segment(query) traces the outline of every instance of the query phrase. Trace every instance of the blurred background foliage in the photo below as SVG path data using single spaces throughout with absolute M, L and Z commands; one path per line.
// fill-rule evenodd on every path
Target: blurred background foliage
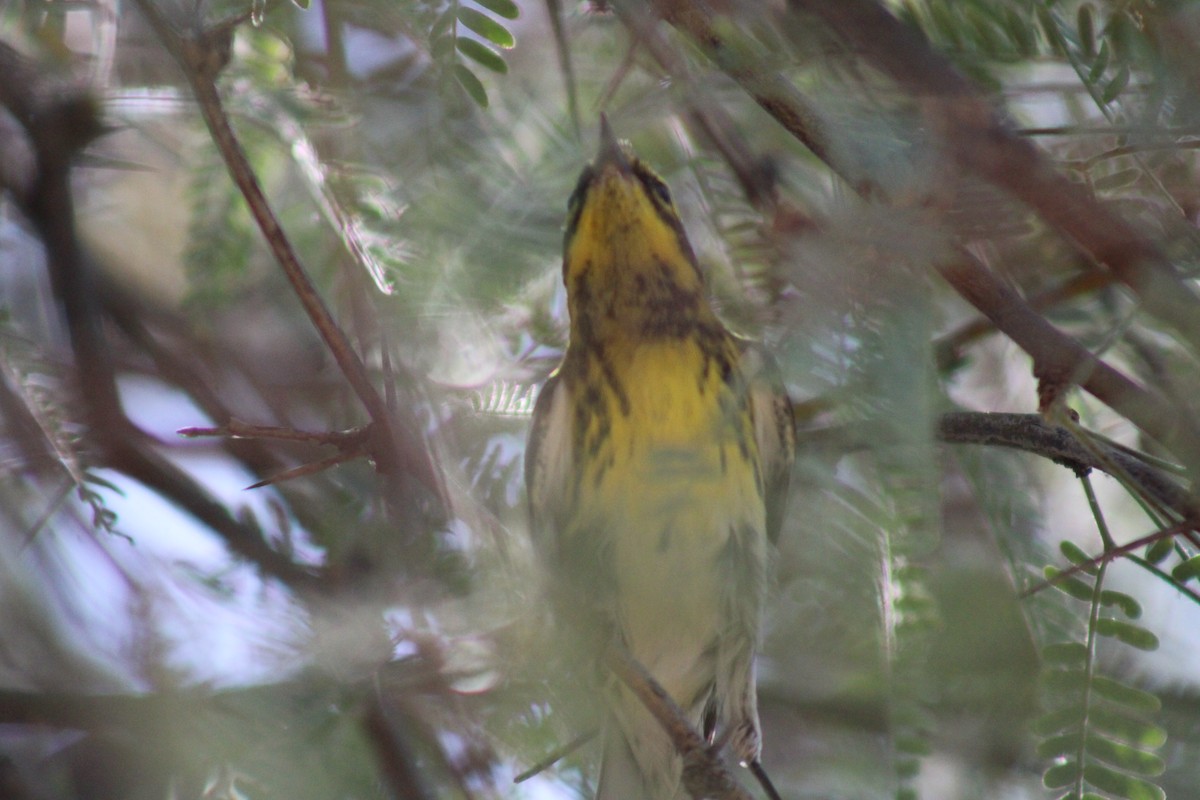
M 0 82 L 0 642 L 0 797 L 173 798 L 574 797 L 591 793 L 598 746 L 586 743 L 523 784 L 512 778 L 589 731 L 586 688 L 559 684 L 526 531 L 521 460 L 532 401 L 566 345 L 567 321 L 559 268 L 564 204 L 592 149 L 600 109 L 671 186 L 723 318 L 775 351 L 796 404 L 802 444 L 772 585 L 759 679 L 768 769 L 785 798 L 1189 798 L 1200 783 L 1200 570 L 1187 446 L 1200 386 L 1195 337 L 1156 313 L 1138 281 L 1119 283 L 1076 226 L 954 155 L 957 102 L 997 115 L 996 141 L 1020 142 L 1085 202 L 1072 213 L 1115 216 L 1162 254 L 1189 310 L 1200 247 L 1195 149 L 1200 98 L 1200 5 L 1164 0 L 865 0 L 623 3 L 490 0 L 139 0 L 9 0 L 0 5 L 0 36 L 7 48 Z M 1137 428 L 1125 407 L 1048 380 L 1004 328 L 997 332 L 941 266 L 970 257 L 1057 328 L 1167 403 L 1180 439 Z M 372 408 L 277 262 L 280 238 L 291 244 L 382 404 Z M 283 234 L 264 238 L 213 117 L 230 120 L 250 173 L 263 188 Z M 1074 447 L 1071 458 L 1023 433 L 986 436 L 994 412 L 1041 412 Z M 969 78 L 970 93 L 930 94 L 920 70 Z M 889 69 L 877 10 L 909 34 Z M 1032 162 L 976 146 L 1021 180 Z M 69 180 L 74 204 L 47 200 L 50 173 Z M 223 107 L 196 101 L 194 87 L 214 77 Z M 1174 505 L 1147 486 L 1149 472 L 1176 494 Z M 880 52 L 854 43 L 853 30 L 878 36 Z M 79 252 L 64 257 L 51 245 L 78 237 Z M 1113 467 L 1118 452 L 1149 471 Z M 1052 431 L 1030 415 L 1005 420 Z M 111 383 L 120 408 L 103 406 Z

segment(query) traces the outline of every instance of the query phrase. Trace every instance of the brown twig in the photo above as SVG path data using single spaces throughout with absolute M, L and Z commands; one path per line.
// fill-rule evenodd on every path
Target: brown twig
M 1140 386 L 1095 356 L 1036 312 L 1015 290 L 962 248 L 937 267 L 942 276 L 957 292 L 1033 358 L 1035 375 L 1061 383 L 1074 381 L 1177 454 L 1191 468 L 1200 472 L 1200 435 L 1189 416 L 1157 392 Z M 886 199 L 881 186 L 834 157 L 830 139 L 815 110 L 791 84 L 767 69 L 759 69 L 726 40 L 707 8 L 684 0 L 657 0 L 656 7 L 662 16 L 689 35 L 702 51 L 750 94 L 753 99 L 864 197 Z M 856 13 L 872 24 L 883 25 L 906 49 L 919 48 L 912 56 L 922 62 L 916 69 L 924 91 L 965 101 L 989 135 L 999 138 L 1004 147 L 989 139 L 974 143 L 988 152 L 987 157 L 954 153 L 972 168 L 1000 182 L 1000 176 L 985 171 L 1001 172 L 1001 158 L 1013 159 L 1003 165 L 1017 173 L 1029 158 L 1040 172 L 1037 181 L 1058 192 L 1068 192 L 1074 211 L 1086 215 L 1095 203 L 1060 185 L 1064 180 L 1025 142 L 1005 134 L 994 122 L 990 108 L 985 109 L 958 73 L 942 74 L 941 59 L 921 43 L 914 44 L 908 32 L 892 30 L 900 24 L 883 10 L 861 0 L 852 0 L 841 13 L 837 2 L 803 4 L 818 7 L 836 32 L 851 37 L 841 29 Z M 1122 280 L 1133 281 L 1166 320 L 1196 336 L 1200 350 L 1200 334 L 1190 289 L 1182 288 L 1177 296 L 1163 298 L 1163 281 L 1178 282 L 1161 276 L 1166 270 L 1151 242 L 1133 234 L 1130 247 L 1121 242 L 1086 240 L 1094 256 L 1109 263 Z M 879 43 L 848 39 L 880 61 L 881 68 L 900 69 L 894 57 L 875 54 Z M 952 134 L 973 119 L 960 109 L 945 126 Z M 1053 224 L 1068 226 L 1059 208 L 1049 219 Z M 1008 186 L 999 182 L 1025 200 L 1028 186 Z M 1080 238 L 1092 229 L 1066 228 Z M 1122 221 L 1114 230 L 1124 231 L 1128 226 Z M 912 86 L 916 77 L 900 82 Z M 1043 212 L 1043 202 L 1032 205 Z M 1114 216 L 1105 209 L 1104 218 Z
M 688 722 L 683 712 L 675 702 L 644 668 L 619 644 L 611 644 L 605 653 L 605 664 L 624 685 L 628 687 L 663 728 L 683 760 L 683 784 L 693 798 L 712 798 L 716 800 L 751 800 L 750 796 L 734 779 L 715 751 L 709 748 Z
M 344 449 L 328 457 L 292 468 L 255 482 L 247 486 L 246 490 L 253 490 L 299 478 L 320 473 L 337 465 L 365 457 L 369 452 L 365 444 L 355 447 Z
M 35 181 L 14 194 L 45 247 L 52 285 L 60 303 L 74 358 L 78 393 L 84 407 L 90 445 L 98 452 L 98 461 L 133 478 L 168 499 L 222 537 L 233 552 L 253 562 L 266 573 L 294 587 L 311 587 L 318 583 L 317 575 L 272 549 L 256 526 L 237 520 L 200 485 L 153 449 L 151 439 L 128 419 L 120 403 L 112 360 L 103 326 L 93 271 L 77 236 L 70 176 L 73 159 L 79 149 L 105 130 L 98 116 L 98 107 L 90 97 L 74 89 L 50 89 L 36 69 L 12 49 L 0 43 L 0 73 L 7 77 L 0 82 L 0 103 L 23 125 L 37 157 Z
M 341 448 L 360 447 L 365 444 L 369 436 L 369 430 L 365 428 L 357 428 L 347 431 L 305 431 L 275 426 L 268 426 L 246 423 L 231 418 L 226 424 L 214 427 L 187 427 L 177 430 L 178 435 L 190 438 L 205 437 L 222 437 L 264 439 L 280 441 L 293 441 L 336 446 Z
M 381 474 L 392 475 L 402 471 L 412 475 L 440 501 L 444 498 L 442 485 L 426 452 L 415 444 L 419 439 L 414 420 L 407 423 L 396 420 L 371 381 L 365 366 L 332 316 L 297 255 L 268 201 L 231 124 L 215 81 L 228 60 L 235 23 L 223 23 L 204 31 L 185 36 L 177 32 L 151 0 L 137 0 L 137 4 L 160 40 L 182 69 L 198 102 L 202 116 L 234 182 L 245 199 L 256 222 L 308 317 L 369 416 L 382 445 L 372 451 Z
M 963 168 L 977 174 L 1025 202 L 1141 297 L 1146 309 L 1180 333 L 1196 350 L 1200 350 L 1200 301 L 1192 287 L 1181 280 L 1160 247 L 1108 207 L 1096 201 L 1082 185 L 1066 180 L 1030 141 L 1017 135 L 1002 121 L 989 101 L 922 37 L 873 0 L 790 0 L 790 7 L 820 19 L 860 57 L 889 76 L 921 102 L 931 128 L 938 132 L 938 143 Z
M 598 731 L 593 729 L 580 734 L 562 746 L 555 749 L 530 767 L 513 778 L 513 784 L 521 783 L 541 773 L 591 740 L 597 735 Z
M 1054 576 L 1021 592 L 1019 596 L 1023 599 L 1055 585 L 1083 571 L 1089 571 L 1104 563 L 1129 554 L 1141 548 L 1165 538 L 1171 538 L 1194 528 L 1197 523 L 1193 520 L 1185 520 L 1173 526 L 1155 532 L 1122 545 L 1108 549 L 1093 558 L 1073 564 L 1069 567 L 1057 572 Z
M 380 697 L 372 697 L 368 704 L 364 721 L 364 726 L 385 782 L 397 800 L 432 800 L 433 796 L 416 765 L 416 756 L 403 736 L 397 732 L 388 717 Z

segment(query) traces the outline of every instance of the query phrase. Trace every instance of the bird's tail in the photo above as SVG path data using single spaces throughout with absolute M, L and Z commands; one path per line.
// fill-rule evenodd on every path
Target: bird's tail
M 664 729 L 638 699 L 622 687 L 610 707 L 604 726 L 604 744 L 597 800 L 685 800 L 689 797 L 682 783 L 682 760 Z

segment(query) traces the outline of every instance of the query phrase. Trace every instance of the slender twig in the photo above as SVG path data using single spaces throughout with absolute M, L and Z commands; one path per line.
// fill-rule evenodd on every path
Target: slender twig
M 257 425 L 230 419 L 226 424 L 214 427 L 187 427 L 177 430 L 178 435 L 190 438 L 205 437 L 223 437 L 265 439 L 283 441 L 297 441 L 342 447 L 357 447 L 365 443 L 368 433 L 368 428 L 357 428 L 347 431 L 305 431 L 282 427 Z
M 298 466 L 261 480 L 247 486 L 246 490 L 252 490 L 319 473 L 337 465 L 362 458 L 368 454 L 368 450 L 363 444 L 359 446 L 345 449 L 323 459 Z
M 1020 593 L 1020 598 L 1026 598 L 1053 586 L 1083 571 L 1089 571 L 1118 558 L 1129 554 L 1147 545 L 1152 544 L 1162 539 L 1174 537 L 1196 525 L 1195 521 L 1184 521 L 1168 528 L 1157 531 L 1106 551 L 1088 560 L 1079 562 L 1057 572 L 1053 577 L 1040 582 Z
M 0 81 L 0 103 L 23 125 L 38 154 L 38 178 L 17 200 L 45 246 L 53 287 L 60 302 L 73 353 L 79 395 L 84 403 L 89 443 L 98 451 L 96 460 L 136 480 L 167 499 L 221 536 L 233 552 L 259 566 L 264 572 L 293 587 L 311 587 L 320 583 L 316 574 L 273 549 L 256 526 L 238 520 L 191 477 L 153 449 L 153 440 L 130 421 L 121 405 L 91 264 L 77 236 L 70 173 L 74 154 L 103 130 L 94 101 L 77 91 L 60 94 L 41 92 L 43 78 L 26 60 L 6 45 L 0 45 L 0 72 L 10 79 Z
M 597 735 L 598 731 L 594 729 L 585 732 L 575 737 L 565 744 L 552 751 L 530 767 L 513 778 L 513 783 L 521 783 L 541 773 L 591 740 Z
M 367 412 L 383 445 L 374 452 L 377 464 L 383 475 L 403 471 L 413 475 L 435 496 L 442 498 L 441 484 L 426 453 L 414 444 L 418 437 L 414 425 L 398 425 L 371 380 L 365 366 L 334 319 L 306 271 L 271 206 L 231 124 L 215 81 L 228 59 L 233 25 L 223 24 L 198 34 L 180 36 L 152 0 L 137 0 L 137 4 L 168 51 L 180 65 L 197 99 L 202 116 L 226 164 L 227 170 L 241 193 L 262 233 L 311 322 Z
M 683 784 L 693 798 L 712 798 L 716 800 L 751 800 L 749 795 L 734 779 L 725 765 L 689 723 L 682 710 L 649 673 L 622 647 L 614 642 L 606 651 L 604 660 L 607 666 L 638 699 L 663 728 L 683 760 Z
M 567 99 L 568 112 L 577 138 L 581 133 L 578 105 L 578 96 L 573 64 L 563 17 L 562 0 L 545 0 L 547 13 L 551 24 L 561 74 L 563 78 Z
M 781 796 L 769 776 L 762 764 L 758 761 L 754 761 L 748 765 L 748 767 L 758 782 L 763 791 L 767 796 L 769 800 L 782 800 Z
M 920 97 L 931 128 L 938 133 L 938 144 L 959 164 L 1025 202 L 1141 297 L 1146 309 L 1180 333 L 1195 349 L 1200 350 L 1200 299 L 1193 288 L 1181 280 L 1159 245 L 1112 210 L 1094 199 L 1083 186 L 1068 181 L 1030 141 L 1015 135 L 1002 121 L 990 102 L 916 31 L 906 26 L 875 0 L 790 0 L 791 8 L 820 19 L 860 57 L 895 80 L 914 97 Z
M 1145 462 L 1135 455 L 1094 439 L 1087 447 L 1066 429 L 1048 424 L 1038 414 L 1026 414 L 966 412 L 948 412 L 939 417 L 936 428 L 938 439 L 947 443 L 1010 447 L 1036 454 L 1077 470 L 1091 468 L 1126 479 L 1148 497 L 1169 508 L 1181 518 L 1200 518 L 1200 505 L 1191 493 L 1159 468 Z
M 364 721 L 364 727 L 375 754 L 383 778 L 397 800 L 432 800 L 434 795 L 427 786 L 417 766 L 416 756 L 403 735 L 399 733 L 390 721 L 380 698 L 374 697 L 369 701 Z

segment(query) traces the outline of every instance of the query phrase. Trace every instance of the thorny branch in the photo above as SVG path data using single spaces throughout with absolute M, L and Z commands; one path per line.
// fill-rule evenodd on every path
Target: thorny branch
M 688 722 L 682 710 L 645 669 L 621 646 L 613 644 L 605 652 L 605 664 L 638 698 L 664 729 L 683 760 L 683 783 L 692 798 L 713 798 L 717 800 L 750 800 L 750 796 L 734 779 L 716 753 L 709 748 Z
M 90 96 L 77 88 L 54 85 L 13 49 L 0 43 L 0 72 L 8 78 L 0 83 L 0 104 L 20 123 L 33 156 L 30 173 L 6 186 L 44 244 L 53 289 L 60 305 L 74 355 L 78 395 L 83 403 L 90 444 L 97 449 L 100 463 L 124 473 L 164 496 L 222 537 L 232 551 L 258 565 L 266 573 L 295 588 L 315 586 L 317 575 L 272 548 L 255 525 L 241 522 L 187 474 L 155 451 L 150 438 L 130 421 L 121 405 L 112 361 L 105 336 L 93 271 L 77 236 L 70 176 L 74 156 L 95 137 L 105 132 L 97 106 Z
M 963 168 L 977 172 L 1030 203 L 1128 283 L 1164 319 L 1190 337 L 1200 337 L 1191 290 L 1172 291 L 1178 282 L 1153 243 L 1134 233 L 1126 243 L 1114 241 L 1111 231 L 1128 232 L 1128 226 L 1094 201 L 1069 188 L 1031 145 L 1006 132 L 972 88 L 922 42 L 894 30 L 901 25 L 887 12 L 867 0 L 854 0 L 844 8 L 837 2 L 795 3 L 780 24 L 798 25 L 793 15 L 805 9 L 827 21 L 831 28 L 853 44 L 862 57 L 896 72 L 900 85 L 945 97 L 944 107 L 964 103 L 966 108 L 945 119 L 937 129 Z M 961 246 L 953 259 L 938 264 L 939 273 L 957 292 L 1033 358 L 1035 374 L 1050 385 L 1077 384 L 1174 452 L 1192 471 L 1200 471 L 1200 433 L 1189 414 L 1151 388 L 1140 386 L 1051 324 L 1011 287 Z M 655 7 L 662 17 L 688 35 L 701 50 L 795 137 L 867 199 L 888 200 L 883 188 L 834 155 L 830 132 L 805 97 L 773 69 L 753 63 L 722 33 L 725 29 L 707 7 L 682 0 L 657 0 Z M 1088 224 L 1082 228 L 1030 196 L 1033 186 L 1071 204 L 1075 217 L 1112 220 L 1106 232 Z M 879 52 L 885 45 L 871 37 L 877 28 L 884 39 L 900 48 L 921 67 L 915 76 L 900 72 L 896 55 Z M 645 14 L 631 4 L 621 5 L 636 25 L 644 24 Z M 865 30 L 845 31 L 851 17 L 869 26 Z M 1004 178 L 1004 174 L 1022 175 L 1032 169 L 1028 184 Z
M 372 449 L 380 473 L 393 478 L 400 472 L 415 477 L 439 503 L 446 500 L 441 480 L 421 442 L 416 420 L 398 410 L 393 414 L 374 385 L 364 365 L 316 289 L 277 218 L 231 124 L 215 81 L 228 61 L 236 20 L 190 35 L 178 33 L 154 2 L 138 0 L 137 4 L 164 45 L 182 69 L 196 97 L 202 115 L 234 181 L 246 201 L 262 233 L 312 323 L 370 417 L 378 446 Z

